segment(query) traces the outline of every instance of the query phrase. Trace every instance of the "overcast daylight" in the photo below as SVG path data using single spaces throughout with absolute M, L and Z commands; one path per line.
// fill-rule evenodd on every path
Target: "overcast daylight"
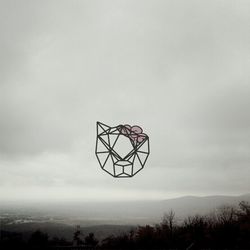
M 159 200 L 184 196 L 231 195 L 241 195 L 249 193 L 250 187 L 250 70 L 250 2 L 242 0 L 236 1 L 214 1 L 112 0 L 98 1 L 94 0 L 10 1 L 0 0 L 0 201 L 104 201 Z M 149 136 L 151 152 L 144 169 L 132 178 L 113 178 L 101 169 L 95 155 L 96 129 L 97 120 L 114 127 L 120 124 L 140 125 Z

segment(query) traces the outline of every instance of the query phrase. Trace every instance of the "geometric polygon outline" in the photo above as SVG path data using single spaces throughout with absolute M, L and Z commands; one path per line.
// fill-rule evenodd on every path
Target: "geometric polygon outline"
M 97 132 L 95 152 L 97 158 L 100 165 L 102 169 L 110 175 L 117 178 L 125 178 L 132 177 L 144 168 L 146 162 L 150 153 L 149 140 L 148 134 L 141 133 L 139 134 L 133 131 L 128 127 L 130 125 L 120 125 L 112 127 L 98 121 L 96 126 Z M 132 150 L 129 152 L 125 152 L 124 157 L 118 154 L 116 150 L 116 144 L 120 137 L 126 136 L 132 145 Z

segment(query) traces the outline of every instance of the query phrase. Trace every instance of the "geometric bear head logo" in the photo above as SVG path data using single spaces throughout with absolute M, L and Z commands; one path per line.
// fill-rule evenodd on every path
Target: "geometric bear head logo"
M 144 168 L 146 162 L 150 152 L 149 143 L 149 138 L 147 134 L 143 133 L 143 129 L 140 126 L 120 125 L 112 127 L 100 122 L 97 122 L 97 131 L 96 146 L 95 153 L 100 165 L 103 170 L 112 176 L 117 178 L 132 177 Z

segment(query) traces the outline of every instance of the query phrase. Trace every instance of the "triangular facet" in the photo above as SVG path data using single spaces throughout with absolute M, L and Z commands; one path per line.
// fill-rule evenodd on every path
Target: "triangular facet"
M 109 137 L 108 135 L 99 135 L 98 137 L 103 144 L 107 147 L 110 148 Z
M 136 154 L 133 161 L 133 175 L 140 171 L 143 167 L 141 164 L 141 163 L 138 158 Z
M 108 152 L 108 149 L 103 143 L 100 139 L 97 139 L 96 149 L 96 153 L 101 152 Z
M 102 168 L 103 168 L 106 163 L 107 160 L 109 156 L 109 153 L 97 153 L 96 155 Z
M 137 146 L 137 151 L 141 151 L 144 152 L 149 153 L 149 144 L 148 137 L 146 140 L 141 143 L 141 144 Z
M 115 135 L 109 134 L 109 137 L 110 147 L 113 148 L 114 144 L 117 142 L 119 135 Z
M 119 134 L 119 132 L 117 128 L 118 127 L 113 127 L 115 128 L 110 128 L 109 133 L 112 133 Z
M 105 132 L 111 128 L 109 126 L 99 122 L 97 122 L 97 133 L 98 135 L 104 132 Z
M 138 156 L 142 165 L 144 166 L 145 163 L 148 157 L 148 154 L 147 153 L 143 153 L 137 152 L 137 156 Z
M 103 169 L 107 172 L 113 176 L 114 176 L 114 167 L 113 163 L 112 158 L 113 157 L 109 156 Z
M 127 156 L 123 159 L 131 161 L 132 159 L 130 158 L 133 158 L 136 152 L 135 149 L 133 149 L 126 155 Z

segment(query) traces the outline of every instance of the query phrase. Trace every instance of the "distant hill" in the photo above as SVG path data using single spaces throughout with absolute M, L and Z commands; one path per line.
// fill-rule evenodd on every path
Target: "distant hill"
M 2 202 L 0 206 L 0 213 L 7 212 L 18 213 L 24 215 L 28 215 L 33 219 L 33 217 L 39 217 L 39 222 L 40 219 L 44 220 L 44 217 L 48 218 L 51 223 L 51 219 L 73 225 L 78 221 L 83 221 L 88 226 L 104 224 L 131 224 L 131 222 L 134 224 L 156 222 L 160 221 L 164 213 L 168 212 L 171 209 L 175 211 L 176 216 L 180 218 L 195 214 L 204 214 L 209 213 L 220 206 L 225 205 L 230 205 L 237 206 L 241 200 L 250 202 L 250 194 L 246 194 L 239 196 L 225 196 L 221 195 L 201 197 L 193 196 L 188 196 L 170 199 L 153 201 L 145 201 L 103 202 L 76 202 L 32 203 L 6 203 Z
M 147 223 L 151 224 L 160 222 L 164 214 L 172 209 L 175 213 L 177 218 L 182 219 L 190 215 L 200 214 L 202 215 L 207 214 L 212 212 L 220 206 L 225 205 L 238 206 L 239 202 L 244 201 L 250 202 L 250 193 L 245 195 L 237 196 L 211 196 L 201 197 L 189 196 L 172 199 L 168 199 L 160 201 L 144 201 L 124 202 L 104 203 L 97 206 L 93 206 L 89 204 L 92 213 L 97 215 L 101 218 L 109 219 L 114 221 L 118 221 L 126 223 L 143 224 Z
M 225 205 L 234 206 L 238 206 L 238 205 L 241 201 L 245 201 L 250 202 L 250 194 L 244 194 L 246 195 L 236 196 L 225 196 L 221 195 L 213 196 L 199 197 L 193 196 L 189 196 L 173 199 L 165 200 L 163 201 L 164 207 L 164 208 L 173 209 L 178 217 L 185 217 L 189 215 L 200 214 L 205 214 L 209 213 L 213 211 L 219 207 Z

